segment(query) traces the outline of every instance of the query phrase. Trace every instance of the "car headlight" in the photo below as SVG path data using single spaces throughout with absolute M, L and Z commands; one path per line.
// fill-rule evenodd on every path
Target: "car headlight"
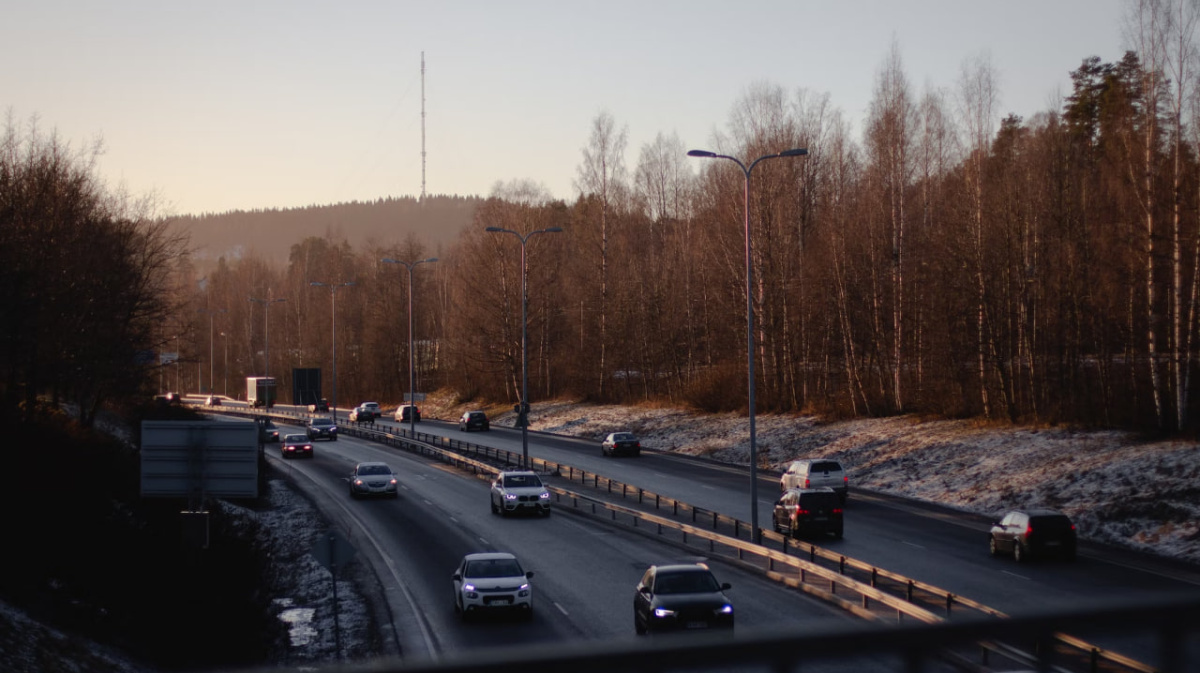
M 663 608 L 655 608 L 654 613 L 655 617 L 660 618 L 664 618 L 673 616 L 676 614 L 674 610 Z
M 733 612 L 733 608 L 731 604 L 726 604 L 715 610 L 716 614 L 731 615 Z
M 363 485 L 363 481 L 360 479 L 356 479 L 354 483 L 356 486 L 360 486 Z
M 390 481 L 390 485 L 394 486 L 398 484 L 397 479 L 393 478 Z
M 507 500 L 516 500 L 517 498 L 516 494 L 504 493 L 504 498 Z
M 541 500 L 549 500 L 550 498 L 550 493 L 547 491 L 540 493 L 539 498 Z

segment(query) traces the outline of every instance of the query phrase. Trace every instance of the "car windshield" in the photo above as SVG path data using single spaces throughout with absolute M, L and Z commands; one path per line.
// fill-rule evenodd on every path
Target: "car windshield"
M 470 419 L 474 419 L 476 420 L 481 419 L 485 416 L 483 412 L 472 412 L 468 415 Z
M 814 462 L 811 467 L 811 471 L 816 472 L 838 471 L 842 469 L 839 463 L 831 461 Z
M 519 564 L 515 559 L 502 559 L 473 560 L 468 562 L 464 572 L 464 576 L 474 578 L 516 577 L 524 575 Z
M 634 439 L 634 436 L 630 433 L 618 433 L 613 436 L 614 441 L 629 441 Z
M 385 465 L 366 465 L 361 467 L 357 470 L 359 475 L 384 475 L 391 474 L 390 468 Z
M 291 435 L 287 435 L 285 438 L 285 443 L 304 443 L 307 441 L 307 437 L 304 435 L 295 434 Z
M 661 573 L 657 575 L 655 582 L 655 593 L 662 594 L 710 593 L 719 591 L 720 587 L 711 573 L 700 571 L 685 571 L 665 574 Z
M 315 419 L 311 422 L 313 426 L 329 426 L 333 424 L 330 419 Z
M 509 475 L 504 477 L 504 486 L 509 488 L 518 487 L 537 487 L 542 485 L 542 483 L 537 475 Z

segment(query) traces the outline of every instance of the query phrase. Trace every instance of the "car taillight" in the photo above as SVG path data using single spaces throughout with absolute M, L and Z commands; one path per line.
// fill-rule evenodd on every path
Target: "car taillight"
M 841 514 L 843 513 L 843 509 L 841 508 L 835 508 L 831 511 L 836 514 Z
M 804 509 L 797 505 L 794 509 L 793 517 L 801 515 L 807 515 L 810 513 L 808 510 Z
M 1032 533 L 1033 529 L 1031 524 L 1029 524 L 1026 529 L 1024 533 L 1024 537 L 1028 538 Z
M 806 478 L 804 483 L 804 487 L 807 488 L 809 488 L 811 482 L 809 478 Z
M 843 478 L 844 484 L 848 484 L 848 476 L 844 476 Z

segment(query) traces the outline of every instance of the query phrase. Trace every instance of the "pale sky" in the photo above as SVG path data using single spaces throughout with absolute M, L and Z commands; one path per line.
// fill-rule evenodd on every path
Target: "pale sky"
M 156 193 L 169 215 L 295 207 L 421 194 L 421 53 L 425 54 L 426 193 L 487 196 L 498 181 L 531 180 L 568 202 L 576 197 L 575 178 L 594 118 L 604 110 L 628 130 L 627 167 L 635 167 L 640 149 L 659 133 L 677 133 L 688 148 L 710 148 L 714 130 L 725 130 L 733 104 L 756 82 L 826 94 L 856 124 L 864 118 L 880 68 L 894 38 L 916 94 L 928 87 L 955 88 L 963 62 L 987 51 L 1000 75 L 1000 110 L 1030 117 L 1071 92 L 1069 75 L 1087 55 L 1117 61 L 1122 53 L 1123 0 L 1013 0 L 1001 3 L 970 0 L 667 0 L 316 1 L 4 0 L 0 10 L 0 108 L 23 124 L 33 115 L 77 148 L 100 136 L 106 149 L 96 169 L 111 187 L 123 186 L 136 195 Z

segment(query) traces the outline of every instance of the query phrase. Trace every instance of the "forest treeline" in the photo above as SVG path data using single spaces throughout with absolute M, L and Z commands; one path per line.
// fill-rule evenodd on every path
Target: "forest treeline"
M 157 325 L 154 347 L 181 353 L 180 363 L 150 372 L 159 387 L 243 395 L 243 376 L 272 373 L 287 393 L 292 367 L 322 367 L 328 397 L 335 345 L 338 403 L 344 407 L 369 399 L 394 406 L 408 390 L 408 305 L 412 292 L 417 391 L 453 390 L 462 401 L 515 402 L 520 396 L 522 352 L 521 260 L 524 245 L 528 285 L 529 392 L 532 402 L 560 395 L 609 402 L 666 401 L 712 411 L 745 409 L 747 397 L 745 207 L 749 207 L 757 406 L 760 410 L 815 412 L 839 416 L 915 413 L 1029 422 L 1135 427 L 1152 432 L 1191 431 L 1195 426 L 1194 384 L 1200 280 L 1199 172 L 1200 98 L 1196 85 L 1192 2 L 1131 3 L 1130 50 L 1113 63 L 1089 56 L 1072 72 L 1069 96 L 1028 118 L 1002 114 L 997 69 L 986 55 L 966 59 L 954 88 L 915 90 L 894 44 L 876 74 L 869 113 L 858 133 L 827 95 L 759 82 L 736 101 L 725 129 L 700 148 L 745 162 L 798 147 L 808 154 L 763 160 L 749 177 L 728 158 L 691 158 L 678 136 L 660 134 L 631 160 L 626 131 L 609 112 L 595 117 L 577 169 L 575 200 L 555 200 L 534 181 L 503 182 L 473 206 L 472 222 L 447 246 L 418 237 L 353 243 L 337 232 L 296 237 L 285 264 L 252 252 L 203 265 L 182 255 L 172 277 L 173 316 Z M 383 258 L 412 262 L 438 257 L 409 271 Z

